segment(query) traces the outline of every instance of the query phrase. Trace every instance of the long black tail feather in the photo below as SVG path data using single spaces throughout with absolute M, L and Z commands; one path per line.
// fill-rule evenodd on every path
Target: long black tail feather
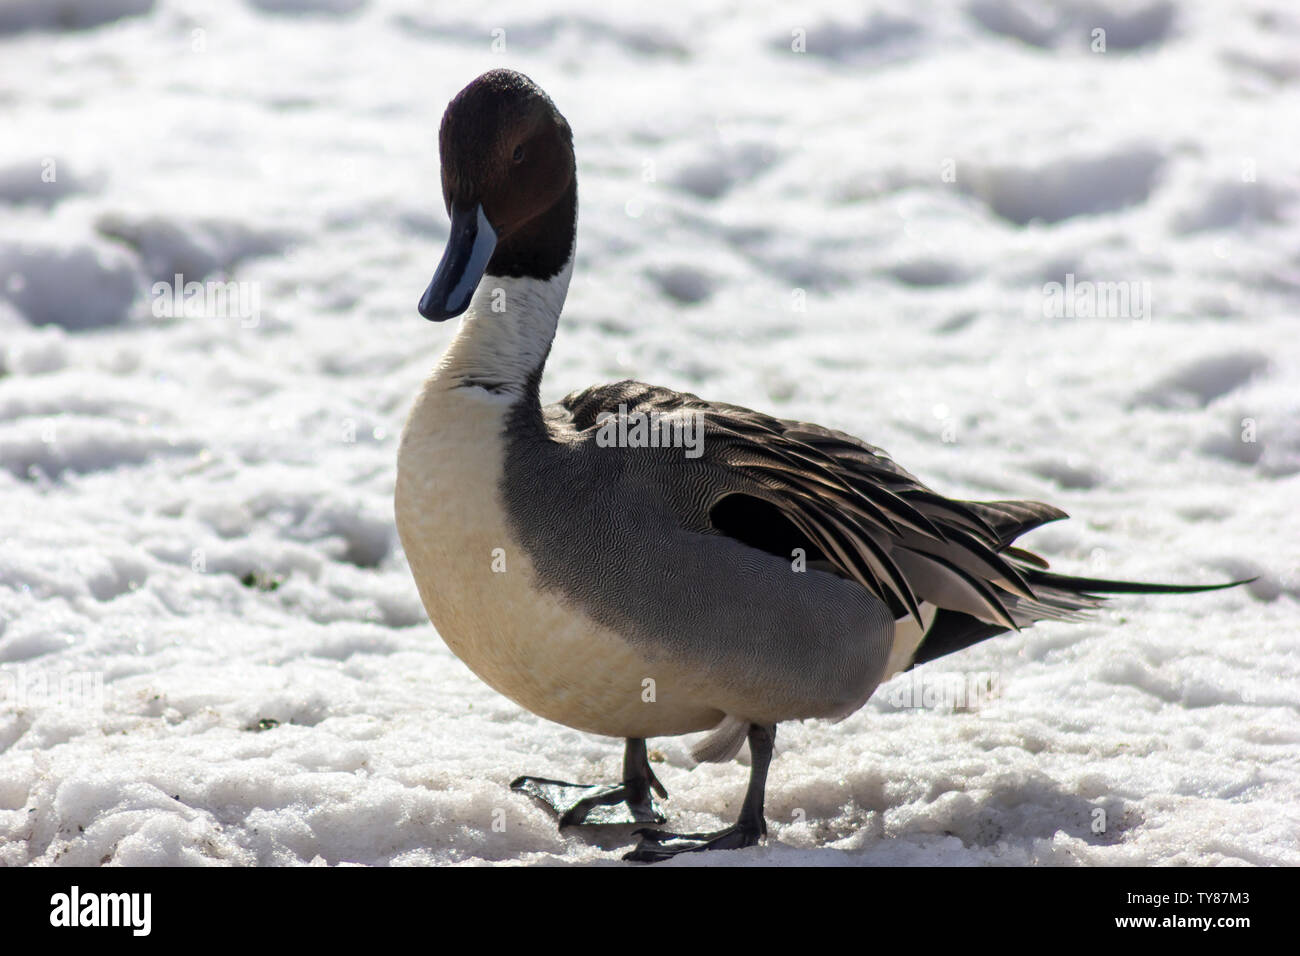
M 939 609 L 915 655 L 911 668 L 958 651 L 1008 631 L 1007 627 L 982 621 L 970 615 L 946 609 Z M 1128 593 L 1171 594 L 1195 593 L 1225 589 L 1253 582 L 1255 578 L 1210 585 L 1180 585 L 1125 581 L 1069 576 L 1036 569 L 1027 569 L 1023 572 L 1031 586 L 1039 585 L 1085 596 Z
M 1111 580 L 1070 576 L 1035 569 L 1024 572 L 1031 585 L 1039 584 L 1081 594 L 1132 593 L 1193 593 L 1225 589 L 1253 582 L 1256 578 L 1244 579 L 1227 583 L 1206 585 L 1181 585 Z

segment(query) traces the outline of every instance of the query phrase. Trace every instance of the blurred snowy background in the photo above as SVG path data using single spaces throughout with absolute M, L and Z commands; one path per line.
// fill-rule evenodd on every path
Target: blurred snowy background
M 1252 587 L 1201 596 L 1119 599 L 1089 625 L 1049 624 L 987 643 L 893 682 L 846 722 L 784 726 L 769 787 L 767 847 L 707 857 L 708 864 L 1300 863 L 1300 332 L 1300 11 L 1288 0 L 1007 0 L 777 3 L 663 2 L 640 8 L 597 2 L 438 4 L 407 0 L 0 0 L 0 864 L 613 862 L 627 835 L 564 833 L 507 783 L 520 772 L 594 782 L 617 777 L 621 745 L 544 723 L 485 688 L 446 650 L 425 618 L 392 526 L 395 443 L 415 388 L 453 331 L 414 312 L 447 233 L 437 182 L 436 125 L 449 98 L 482 70 L 509 65 L 550 92 L 576 131 L 581 209 L 578 270 L 544 390 L 550 399 L 599 380 L 634 377 L 845 429 L 880 445 L 942 492 L 965 497 L 1040 497 L 1075 516 L 1027 539 L 1065 572 L 1199 583 L 1258 574 Z M 737 765 L 691 768 L 686 739 L 651 742 L 675 825 L 710 829 L 733 819 L 747 774 Z M 986 690 L 978 710 L 907 706 L 943 673 Z M 177 313 L 178 273 L 210 293 Z

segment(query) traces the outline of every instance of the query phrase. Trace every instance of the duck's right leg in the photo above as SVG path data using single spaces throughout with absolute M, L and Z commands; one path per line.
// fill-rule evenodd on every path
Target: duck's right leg
M 526 776 L 518 777 L 511 785 L 512 789 L 529 795 L 548 805 L 559 817 L 559 826 L 646 823 L 663 823 L 666 819 L 654 798 L 655 793 L 666 799 L 668 793 L 651 769 L 647 756 L 645 738 L 629 738 L 626 742 L 622 784 L 589 786 Z

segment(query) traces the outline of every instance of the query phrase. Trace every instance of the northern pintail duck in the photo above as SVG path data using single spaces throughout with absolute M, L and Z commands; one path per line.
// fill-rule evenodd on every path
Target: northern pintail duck
M 443 197 L 452 222 L 445 253 L 418 305 L 423 317 L 437 322 L 464 314 L 458 332 L 415 401 L 401 440 L 396 487 L 396 524 L 428 616 L 450 649 L 491 687 L 539 716 L 583 731 L 626 739 L 623 781 L 593 787 L 523 776 L 511 785 L 549 804 L 564 824 L 665 822 L 654 795 L 667 796 L 647 761 L 646 738 L 712 731 L 693 751 L 698 760 L 729 761 L 747 738 L 752 758 L 748 791 L 736 825 L 716 833 L 682 834 L 646 829 L 628 859 L 655 862 L 686 851 L 754 846 L 765 833 L 764 789 L 778 723 L 809 718 L 842 718 L 860 708 L 881 683 L 900 671 L 1037 621 L 1072 619 L 1097 606 L 1102 592 L 1186 592 L 1210 589 L 1078 578 L 1051 573 L 1042 559 L 1013 545 L 1020 535 L 1066 514 L 1037 501 L 961 501 L 938 495 L 876 448 L 847 434 L 633 381 L 595 386 L 543 407 L 538 390 L 573 269 L 577 213 L 575 158 L 569 125 L 546 94 L 520 73 L 494 69 L 470 83 L 447 107 L 440 130 Z M 692 442 L 647 440 L 647 424 L 662 436 L 695 436 Z

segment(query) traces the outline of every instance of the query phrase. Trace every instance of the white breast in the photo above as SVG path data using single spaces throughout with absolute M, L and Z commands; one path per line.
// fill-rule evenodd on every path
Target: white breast
M 724 715 L 710 703 L 711 692 L 693 674 L 660 659 L 654 661 L 558 595 L 538 590 L 531 560 L 509 531 L 500 495 L 504 458 L 503 426 L 513 398 L 477 388 L 457 387 L 452 354 L 425 384 L 404 431 L 399 454 L 396 493 L 396 524 L 429 619 L 452 651 L 491 687 L 539 716 L 585 731 L 619 737 L 647 737 L 687 733 L 714 727 Z

